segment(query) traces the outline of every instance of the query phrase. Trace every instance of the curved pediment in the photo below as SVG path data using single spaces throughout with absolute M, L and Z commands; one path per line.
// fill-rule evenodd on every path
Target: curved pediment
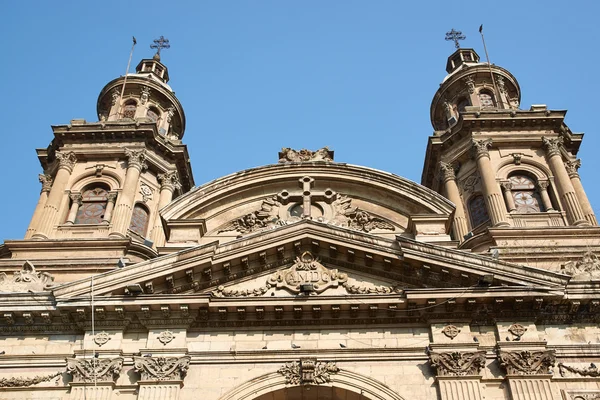
M 305 219 L 390 238 L 400 235 L 419 239 L 420 234 L 433 237 L 435 241 L 449 240 L 449 218 L 454 210 L 453 204 L 440 195 L 414 182 L 398 176 L 369 168 L 330 162 L 305 162 L 273 165 L 247 170 L 221 178 L 197 188 L 174 201 L 162 210 L 168 237 L 168 246 L 185 246 L 215 241 L 224 242 L 258 232 L 275 229 Z

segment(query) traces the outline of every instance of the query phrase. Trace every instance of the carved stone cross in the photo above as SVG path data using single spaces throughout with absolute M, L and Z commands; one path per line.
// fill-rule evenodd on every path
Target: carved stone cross
M 311 205 L 313 201 L 323 200 L 329 204 L 337 198 L 337 193 L 328 188 L 322 191 L 315 191 L 313 190 L 315 179 L 309 176 L 305 176 L 299 179 L 299 185 L 302 190 L 291 192 L 287 190 L 283 190 L 278 194 L 278 198 L 281 203 L 285 205 L 292 201 L 302 201 L 302 218 L 311 218 Z

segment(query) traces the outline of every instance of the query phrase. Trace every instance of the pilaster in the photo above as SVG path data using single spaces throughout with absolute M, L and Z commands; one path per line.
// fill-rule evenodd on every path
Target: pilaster
M 438 383 L 440 396 L 441 400 L 479 400 L 483 399 L 480 383 L 481 379 L 480 372 L 485 365 L 485 351 L 454 351 L 450 352 L 430 352 L 429 354 L 431 365 L 436 371 L 436 379 Z
M 115 386 L 115 382 L 121 372 L 124 360 L 122 357 L 110 358 L 93 358 L 75 358 L 67 359 L 67 373 L 73 376 L 73 380 L 70 384 L 71 387 L 70 400 L 85 400 L 89 399 L 108 400 L 112 399 L 112 394 Z
M 178 357 L 156 357 L 148 356 L 146 357 L 134 357 L 134 370 L 141 374 L 141 380 L 137 382 L 139 386 L 138 395 L 138 400 L 178 400 L 180 389 L 183 385 L 183 381 L 189 366 L 190 360 L 190 356 Z

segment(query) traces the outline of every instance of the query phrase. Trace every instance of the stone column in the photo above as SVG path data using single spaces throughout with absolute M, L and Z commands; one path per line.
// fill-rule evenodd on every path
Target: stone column
M 70 224 L 74 224 L 79 208 L 82 204 L 82 195 L 79 193 L 73 193 L 69 195 L 72 202 L 66 223 Z
M 569 220 L 572 225 L 589 225 L 585 218 L 574 188 L 572 184 L 562 159 L 560 151 L 563 141 L 562 137 L 551 139 L 542 136 L 543 143 L 546 148 L 547 157 L 551 170 L 555 177 L 555 183 Z
M 137 400 L 177 400 L 186 373 L 189 366 L 190 356 L 178 357 L 134 357 L 134 369 L 141 374 L 141 379 L 138 383 L 139 387 Z
M 559 400 L 562 398 L 555 383 L 551 381 L 552 375 L 549 368 L 555 364 L 555 355 L 553 350 L 533 351 L 504 351 L 500 350 L 498 354 L 501 366 L 507 370 L 506 380 L 508 381 L 513 400 Z
M 161 184 L 158 208 L 159 211 L 170 203 L 173 197 L 173 192 L 181 187 L 176 171 L 170 171 L 163 174 L 158 175 L 158 179 Z M 159 212 L 156 212 L 154 218 L 154 222 L 150 237 L 153 242 L 155 247 L 163 246 L 165 243 L 165 236 Z
M 598 223 L 593 210 L 585 192 L 582 185 L 579 174 L 578 175 L 578 170 L 581 165 L 581 161 L 582 160 L 578 159 L 573 161 L 567 161 L 565 165 L 567 171 L 572 183 L 576 193 L 586 220 L 593 225 L 597 227 Z
M 503 182 L 502 181 L 501 186 L 503 190 L 506 206 L 509 212 L 512 212 L 516 210 L 516 207 L 512 193 L 512 183 L 508 182 Z
M 553 211 L 555 210 L 550 199 L 547 189 L 549 185 L 549 181 L 538 181 L 537 184 L 537 188 L 540 194 L 545 211 Z
M 76 161 L 75 153 L 71 152 L 62 152 L 56 151 L 55 156 L 58 163 L 58 169 L 53 183 L 43 210 L 40 217 L 38 228 L 31 238 L 35 239 L 47 239 L 57 221 L 59 207 L 71 174 L 75 165 Z
M 71 387 L 70 400 L 86 400 L 90 399 L 105 400 L 110 400 L 115 386 L 115 382 L 121 371 L 124 359 L 119 357 L 113 359 L 107 358 L 103 359 L 99 358 L 85 359 L 67 359 L 67 373 L 72 375 L 73 381 L 69 384 Z
M 107 199 L 107 206 L 104 215 L 102 223 L 105 224 L 109 224 L 111 220 L 116 200 L 117 196 L 117 193 L 113 192 L 112 192 L 108 194 Z
M 132 214 L 136 191 L 138 187 L 139 179 L 142 170 L 147 168 L 146 162 L 145 149 L 135 150 L 125 149 L 125 153 L 128 158 L 128 165 L 124 182 L 121 193 L 117 200 L 112 218 L 112 230 L 108 236 L 125 238 Z
M 494 226 L 508 226 L 506 219 L 505 212 L 506 208 L 496 180 L 494 171 L 491 163 L 488 149 L 492 144 L 492 139 L 478 140 L 473 139 L 472 144 L 473 155 L 476 161 L 479 173 L 482 179 L 482 189 L 485 201 L 491 221 Z
M 455 204 L 454 223 L 453 228 L 456 240 L 464 241 L 464 236 L 469 232 L 466 220 L 465 212 L 462 200 L 460 196 L 456 180 L 455 171 L 453 166 L 444 162 L 440 162 L 440 170 L 447 198 Z
M 48 198 L 48 195 L 51 189 L 53 180 L 51 176 L 46 174 L 39 174 L 39 180 L 42 184 L 42 188 L 38 202 L 35 209 L 31 220 L 29 226 L 25 235 L 25 239 L 31 238 L 36 231 L 36 228 L 40 221 L 43 210 Z
M 436 380 L 439 386 L 440 400 L 483 400 L 483 395 L 480 384 L 481 378 L 480 373 L 481 369 L 485 367 L 485 351 L 467 352 L 457 352 L 451 352 L 441 353 L 429 352 L 430 361 L 436 372 L 437 377 Z

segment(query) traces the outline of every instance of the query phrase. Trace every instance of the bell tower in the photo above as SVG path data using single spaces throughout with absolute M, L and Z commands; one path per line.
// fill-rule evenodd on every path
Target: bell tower
M 160 50 L 168 47 L 168 41 L 161 37 L 157 53 L 153 58 L 140 60 L 135 72 L 112 80 L 101 90 L 97 103 L 98 122 L 75 119 L 68 124 L 53 126 L 54 139 L 47 148 L 36 150 L 44 173 L 40 175 L 42 191 L 24 240 L 6 242 L 7 249 L 15 256 L 41 259 L 64 258 L 67 266 L 78 267 L 70 256 L 70 250 L 80 258 L 82 253 L 90 257 L 82 263 L 99 269 L 114 268 L 120 258 L 130 262 L 137 262 L 157 256 L 165 241 L 165 233 L 159 211 L 176 197 L 190 190 L 194 184 L 187 148 L 181 141 L 185 131 L 185 116 L 182 106 L 169 85 L 169 69 L 160 61 Z
M 457 49 L 448 59 L 446 66 L 447 75 L 443 80 L 432 101 L 430 115 L 434 131 L 429 138 L 422 178 L 422 184 L 444 195 L 456 205 L 453 226 L 454 239 L 460 242 L 460 247 L 479 252 L 493 251 L 508 260 L 525 263 L 516 253 L 515 247 L 532 246 L 540 252 L 541 257 L 536 261 L 544 265 L 551 265 L 569 257 L 569 244 L 577 236 L 585 239 L 587 245 L 598 246 L 598 224 L 577 172 L 581 162 L 576 156 L 584 134 L 572 132 L 565 122 L 566 110 L 550 110 L 546 105 L 534 105 L 526 110 L 520 108 L 521 90 L 515 77 L 507 70 L 499 66 L 482 62 L 474 49 L 460 48 L 457 41 Z

